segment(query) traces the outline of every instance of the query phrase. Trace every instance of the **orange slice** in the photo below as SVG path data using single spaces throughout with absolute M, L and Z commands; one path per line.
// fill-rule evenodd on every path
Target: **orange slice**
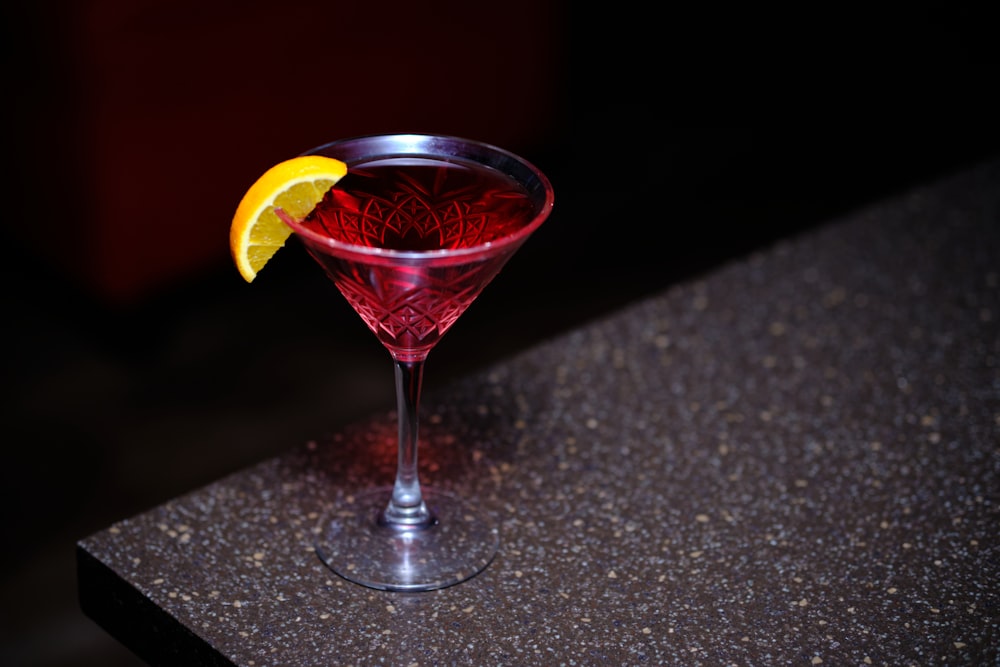
M 347 171 L 346 163 L 332 158 L 312 155 L 296 157 L 280 163 L 267 170 L 245 193 L 232 220 L 230 231 L 230 251 L 240 273 L 247 282 L 253 281 L 259 271 L 284 244 L 293 231 L 274 213 L 277 207 L 298 221 L 304 219 L 320 201 L 324 195 Z

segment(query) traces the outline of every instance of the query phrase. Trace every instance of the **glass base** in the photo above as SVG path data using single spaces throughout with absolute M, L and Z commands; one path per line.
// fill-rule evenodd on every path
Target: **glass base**
M 499 533 L 494 523 L 473 511 L 456 496 L 424 487 L 421 494 L 427 506 L 436 516 L 437 522 L 427 529 L 405 530 L 379 525 L 377 519 L 389 500 L 392 491 L 389 487 L 357 495 L 339 512 L 337 517 L 327 522 L 315 546 L 318 557 L 332 570 L 345 579 L 374 589 L 394 591 L 425 591 L 443 588 L 465 581 L 485 569 L 496 555 L 499 545 Z

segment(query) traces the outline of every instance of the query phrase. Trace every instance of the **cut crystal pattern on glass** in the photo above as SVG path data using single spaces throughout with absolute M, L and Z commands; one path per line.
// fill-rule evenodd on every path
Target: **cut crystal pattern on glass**
M 396 181 L 375 191 L 373 186 L 386 175 L 373 176 L 371 167 L 353 170 L 329 193 L 312 218 L 330 237 L 350 244 L 376 248 L 406 250 L 435 250 L 464 248 L 481 245 L 502 238 L 511 232 L 510 223 L 522 224 L 530 218 L 531 204 L 526 194 L 512 191 L 490 190 L 495 184 L 485 186 L 481 183 L 482 173 L 455 162 L 426 162 L 415 167 L 427 171 L 434 170 L 433 176 L 401 174 L 392 174 Z
M 404 277 L 388 275 L 398 271 L 390 267 L 368 267 L 362 271 L 350 261 L 332 261 L 326 258 L 321 258 L 337 287 L 373 332 L 381 338 L 388 336 L 394 344 L 425 344 L 431 337 L 435 340 L 445 333 L 476 298 L 482 289 L 499 269 L 502 261 L 485 261 L 470 267 L 443 267 L 435 271 L 426 271 L 419 276 L 421 284 L 416 284 L 411 273 Z

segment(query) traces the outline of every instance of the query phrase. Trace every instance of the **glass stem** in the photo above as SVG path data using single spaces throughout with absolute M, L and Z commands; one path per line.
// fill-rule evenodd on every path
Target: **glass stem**
M 398 454 L 397 471 L 391 499 L 379 518 L 381 525 L 403 530 L 424 529 L 436 524 L 436 520 L 423 501 L 418 474 L 418 414 L 424 365 L 425 359 L 407 360 L 394 359 L 398 421 Z

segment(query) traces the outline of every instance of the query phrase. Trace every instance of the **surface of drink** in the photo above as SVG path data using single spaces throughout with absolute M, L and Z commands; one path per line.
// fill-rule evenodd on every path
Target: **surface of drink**
M 534 208 L 525 189 L 511 178 L 493 169 L 473 162 L 409 157 L 386 157 L 351 166 L 349 172 L 324 198 L 305 222 L 305 226 L 341 242 L 373 248 L 414 251 L 468 248 L 501 238 L 528 224 L 534 216 Z
M 529 224 L 538 212 L 523 186 L 499 171 L 471 162 L 407 156 L 380 158 L 353 166 L 303 223 L 306 228 L 340 242 L 354 246 L 361 252 L 308 249 L 370 328 L 397 359 L 422 358 L 461 315 L 520 245 L 496 251 L 445 256 L 434 251 L 472 249 L 505 238 Z M 366 249 L 402 251 L 383 255 Z

